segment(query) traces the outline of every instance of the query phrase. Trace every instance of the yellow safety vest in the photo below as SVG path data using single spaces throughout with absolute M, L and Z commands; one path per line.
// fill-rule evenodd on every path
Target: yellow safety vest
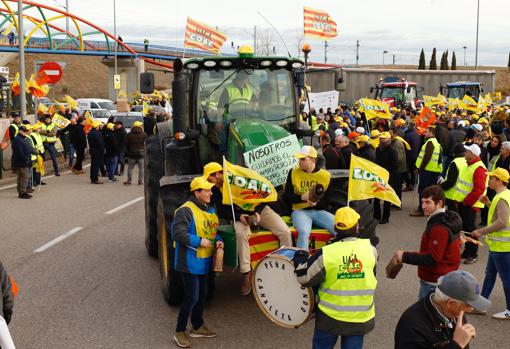
M 41 135 L 35 132 L 33 132 L 30 137 L 34 140 L 35 146 L 39 151 L 39 152 L 44 153 L 44 147 L 42 137 Z
M 487 169 L 491 172 L 496 168 L 496 164 L 500 157 L 499 153 L 498 155 L 492 158 L 489 163 L 489 169 Z
M 467 163 L 464 157 L 457 157 L 452 161 L 456 166 L 458 170 L 458 176 L 460 176 L 460 173 L 467 168 Z M 457 198 L 459 196 L 460 192 L 456 191 L 455 184 L 454 186 L 450 188 L 444 192 L 446 200 L 447 199 L 458 201 Z M 448 178 L 450 166 L 447 171 L 446 179 L 447 178 Z
M 12 126 L 15 130 L 14 137 L 18 134 L 19 128 L 19 126 L 13 123 L 9 125 L 9 127 Z
M 41 135 L 43 142 L 50 143 L 54 143 L 57 141 L 57 137 L 55 136 L 51 136 Z M 48 124 L 50 125 L 44 124 L 40 127 L 43 131 L 50 132 L 56 127 L 56 125 L 52 123 Z
M 213 246 L 209 247 L 205 247 L 199 246 L 197 249 L 197 258 L 206 258 L 211 257 L 214 251 L 214 248 L 217 231 L 217 227 L 219 223 L 218 217 L 214 211 L 210 212 L 205 211 L 199 208 L 197 205 L 190 201 L 188 201 L 179 207 L 176 211 L 183 207 L 191 209 L 193 215 L 196 232 L 197 236 L 211 240 Z
M 506 226 L 503 230 L 497 232 L 489 233 L 486 237 L 486 242 L 489 246 L 489 250 L 495 252 L 510 252 L 510 220 Z M 502 199 L 506 201 L 510 208 L 510 190 L 506 189 L 503 192 L 496 194 L 489 208 L 488 217 L 488 223 L 491 224 L 493 215 L 497 205 L 498 201 Z
M 426 147 L 429 142 L 432 142 L 434 148 L 432 156 L 425 168 L 426 171 L 437 173 L 442 173 L 442 162 L 440 161 L 441 147 L 439 143 L 435 137 L 431 137 L 422 146 L 418 157 L 415 163 L 416 168 L 420 168 L 422 161 L 424 157 Z
M 373 249 L 368 239 L 358 239 L 350 241 L 341 241 L 322 247 L 324 265 L 326 273 L 325 279 L 322 283 L 318 292 L 319 300 L 318 307 L 325 314 L 335 320 L 354 323 L 364 323 L 375 317 L 374 295 L 377 285 L 377 280 L 373 272 L 376 262 Z
M 327 171 L 323 169 L 313 173 L 308 173 L 302 170 L 298 165 L 291 170 L 291 179 L 295 195 L 296 194 L 301 195 L 307 192 L 313 186 L 317 184 L 321 184 L 324 186 L 324 190 L 327 190 L 330 182 L 331 174 Z M 292 209 L 295 210 L 301 209 L 309 207 L 309 205 L 307 202 L 292 204 Z
M 462 203 L 465 198 L 472 190 L 474 185 L 473 180 L 474 173 L 477 168 L 481 166 L 487 171 L 485 166 L 482 161 L 477 161 L 477 162 L 467 166 L 460 172 L 454 188 L 455 189 L 454 200 Z M 485 206 L 478 200 L 472 207 L 482 208 Z M 485 187 L 487 187 L 489 178 L 490 177 L 486 176 L 486 180 Z M 486 188 L 483 194 L 484 196 L 486 193 Z
M 311 116 L 311 127 L 313 132 L 317 131 L 319 127 L 319 123 L 318 125 L 316 116 L 311 115 L 310 118 Z
M 239 103 L 249 104 L 251 101 L 252 96 L 252 92 L 251 88 L 247 87 L 243 87 L 242 89 L 232 84 L 231 84 L 226 87 L 229 99 L 228 103 L 230 104 Z
M 30 153 L 32 154 L 30 154 L 31 158 L 31 161 L 33 165 L 34 165 L 34 164 L 37 160 L 37 156 L 38 155 Z M 31 144 L 33 148 L 37 148 L 36 147 L 35 143 L 31 136 L 27 136 L 26 138 L 28 139 Z

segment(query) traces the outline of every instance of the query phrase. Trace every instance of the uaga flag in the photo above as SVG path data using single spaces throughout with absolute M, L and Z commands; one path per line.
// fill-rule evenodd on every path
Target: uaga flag
M 323 11 L 314 9 L 308 7 L 304 7 L 304 35 L 307 36 L 319 38 L 325 40 L 333 38 L 337 36 L 337 25 L 335 21 L 329 15 L 329 14 Z
M 229 163 L 227 160 L 224 160 L 223 167 L 223 173 L 224 179 L 222 191 L 223 195 L 223 204 L 230 205 L 232 202 L 245 210 L 253 210 L 257 203 L 266 202 L 272 202 L 277 200 L 277 193 L 274 187 L 269 180 L 263 177 L 256 172 L 250 169 Z
M 185 36 L 185 47 L 189 48 L 193 48 L 200 49 L 217 53 L 219 52 L 221 47 L 226 40 L 227 39 L 226 35 L 204 24 L 194 20 L 188 17 L 187 22 Z
M 372 120 L 370 119 L 376 118 L 391 119 L 392 116 L 389 110 L 389 105 L 384 102 L 371 99 L 364 98 L 360 100 L 360 106 L 359 111 L 364 112 L 367 120 Z
M 390 202 L 398 206 L 401 206 L 401 202 L 394 190 L 388 183 L 389 176 L 389 172 L 380 166 L 368 160 L 352 155 L 351 160 L 348 189 L 348 201 L 369 199 L 370 198 L 378 198 L 378 199 Z
M 476 112 L 478 112 L 478 102 L 476 101 L 471 97 L 467 95 L 465 95 L 462 99 L 459 104 L 459 108 L 462 109 L 471 111 Z

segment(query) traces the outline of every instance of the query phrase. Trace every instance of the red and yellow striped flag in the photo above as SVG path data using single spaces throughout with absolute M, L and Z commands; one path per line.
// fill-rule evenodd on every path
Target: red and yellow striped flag
M 314 9 L 308 7 L 304 7 L 304 35 L 307 36 L 314 37 L 326 40 L 333 38 L 337 36 L 337 23 L 333 20 L 329 14 L 323 11 Z
M 217 53 L 219 52 L 221 47 L 227 39 L 226 35 L 218 31 L 213 28 L 192 19 L 188 17 L 187 21 L 185 37 L 185 47 L 189 48 L 193 48 L 200 49 Z

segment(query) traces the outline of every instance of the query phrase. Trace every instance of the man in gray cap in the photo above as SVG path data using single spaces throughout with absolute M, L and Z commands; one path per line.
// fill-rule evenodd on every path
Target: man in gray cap
M 471 324 L 467 323 L 464 313 L 470 312 L 474 309 L 481 311 L 487 310 L 492 303 L 480 295 L 480 287 L 476 279 L 469 272 L 458 270 L 449 273 L 439 279 L 437 289 L 407 309 L 402 315 L 397 325 L 394 336 L 395 342 L 395 349 L 442 348 L 456 349 L 467 347 L 472 338 L 476 337 L 476 330 Z

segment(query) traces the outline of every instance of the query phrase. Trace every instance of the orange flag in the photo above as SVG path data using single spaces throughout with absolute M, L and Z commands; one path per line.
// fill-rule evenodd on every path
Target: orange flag
M 187 22 L 185 36 L 185 41 L 184 45 L 188 48 L 195 48 L 199 49 L 213 52 L 218 53 L 221 47 L 227 39 L 226 35 L 215 29 L 207 25 L 200 22 L 194 20 L 188 17 Z
M 434 124 L 436 120 L 436 116 L 429 108 L 425 106 L 418 117 L 416 121 L 416 127 L 418 134 L 422 135 L 426 129 L 426 128 Z
M 318 10 L 307 7 L 304 7 L 304 35 L 314 37 L 321 39 L 326 40 L 333 38 L 337 36 L 337 23 L 333 20 L 329 14 L 321 10 Z

